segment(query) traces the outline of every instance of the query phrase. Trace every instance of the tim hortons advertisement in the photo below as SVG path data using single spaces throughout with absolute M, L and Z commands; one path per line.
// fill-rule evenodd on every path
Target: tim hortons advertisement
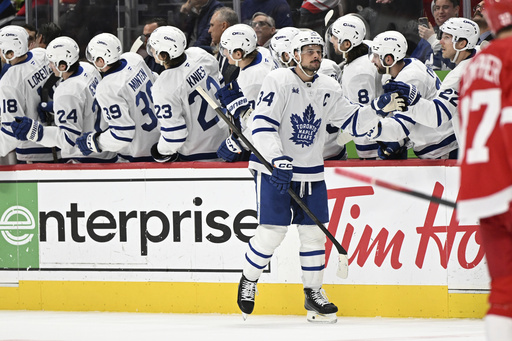
M 59 170 L 0 172 L 0 191 L 3 200 L 0 204 L 0 276 L 12 280 L 97 280 L 237 282 L 242 268 L 246 246 L 257 225 L 254 183 L 250 172 L 244 168 L 156 169 Z M 335 174 L 334 168 L 325 168 L 331 220 L 327 227 L 349 252 L 349 277 L 345 280 L 336 277 L 337 253 L 331 242 L 327 241 L 325 283 L 332 284 L 446 285 L 453 291 L 476 291 L 488 289 L 489 280 L 475 222 L 459 222 L 453 209 L 384 188 L 371 185 Z M 458 167 L 436 167 L 353 167 L 353 171 L 453 201 L 458 197 Z M 298 256 L 299 243 L 296 230 L 293 226 L 259 281 L 270 283 L 301 283 Z

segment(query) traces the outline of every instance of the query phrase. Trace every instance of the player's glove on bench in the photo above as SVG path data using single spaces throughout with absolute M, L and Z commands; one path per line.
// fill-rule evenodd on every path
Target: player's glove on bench
M 237 138 L 232 135 L 222 142 L 217 151 L 217 155 L 221 158 L 227 162 L 234 162 L 238 160 L 240 155 L 243 151 L 242 147 Z
M 406 104 L 409 106 L 414 105 L 418 102 L 421 97 L 421 95 L 418 90 L 416 86 L 399 81 L 390 80 L 386 84 L 382 85 L 385 92 L 398 92 L 400 96 L 405 98 Z
M 173 162 L 178 160 L 179 156 L 179 154 L 177 153 L 166 155 L 161 154 L 158 150 L 158 143 L 156 143 L 152 146 L 151 151 L 151 155 L 156 162 L 164 163 L 165 162 Z
M 234 81 L 219 89 L 216 94 L 217 97 L 221 103 L 235 118 L 239 118 L 244 112 L 250 108 L 249 102 L 240 88 L 235 79 Z
M 47 122 L 47 117 L 53 113 L 53 106 L 54 102 L 52 101 L 48 102 L 40 102 L 37 108 L 38 115 L 42 123 L 43 122 Z
M 81 136 L 76 139 L 76 144 L 84 156 L 89 156 L 92 152 L 99 153 L 102 151 L 99 147 L 97 140 L 98 137 L 100 133 L 88 132 Z
M 11 123 L 12 132 L 17 139 L 23 141 L 29 140 L 35 142 L 40 142 L 43 136 L 43 126 L 37 121 L 31 119 L 27 117 L 15 117 L 15 121 Z
M 273 168 L 271 178 L 270 176 L 269 182 L 276 187 L 281 194 L 283 194 L 287 192 L 290 186 L 291 181 L 293 176 L 293 167 L 292 163 L 293 159 L 287 156 L 281 156 L 272 160 L 272 164 Z
M 371 107 L 381 116 L 386 117 L 390 112 L 397 111 L 401 111 L 405 110 L 406 106 L 405 102 L 403 98 L 399 97 L 398 93 L 386 93 L 375 99 L 371 103 Z

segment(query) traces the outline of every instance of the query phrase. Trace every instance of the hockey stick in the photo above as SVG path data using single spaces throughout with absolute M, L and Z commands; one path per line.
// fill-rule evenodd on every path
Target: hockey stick
M 348 278 L 348 259 L 347 252 L 329 231 L 323 224 L 305 204 L 301 198 L 294 192 L 292 188 L 288 188 L 288 193 L 292 198 L 304 211 L 317 225 L 326 235 L 336 248 L 339 254 L 338 259 L 337 276 L 341 278 Z M 267 161 L 265 159 L 246 137 L 242 134 L 240 130 L 229 118 L 221 109 L 219 105 L 209 96 L 200 85 L 196 89 L 207 102 L 228 125 L 232 130 L 244 143 L 249 149 L 267 169 L 268 171 L 272 173 L 273 168 L 271 164 Z
M 324 21 L 326 28 L 328 25 L 328 24 L 334 13 L 334 10 L 332 9 L 330 9 L 327 13 L 325 17 L 324 16 Z
M 336 168 L 334 173 L 344 176 L 361 181 L 367 183 L 403 193 L 409 195 L 436 203 L 444 205 L 449 207 L 456 208 L 456 203 L 451 201 L 447 200 L 434 196 L 429 195 L 409 189 L 405 187 L 397 185 L 381 180 L 370 177 L 365 175 L 352 172 L 347 170 L 343 168 Z

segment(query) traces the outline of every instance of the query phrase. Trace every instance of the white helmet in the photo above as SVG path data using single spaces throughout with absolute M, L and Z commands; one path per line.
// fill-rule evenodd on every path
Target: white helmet
M 92 63 L 96 66 L 95 62 L 98 58 L 102 58 L 105 62 L 105 66 L 101 68 L 96 67 L 100 71 L 105 67 L 119 60 L 122 52 L 121 42 L 115 35 L 108 33 L 101 33 L 92 38 L 87 47 L 86 52 L 86 58 Z
M 476 46 L 480 36 L 480 31 L 478 25 L 474 21 L 464 18 L 454 18 L 456 17 L 448 19 L 440 28 L 440 31 L 447 34 L 451 35 L 454 49 L 457 51 L 452 61 L 453 63 L 457 58 L 460 51 L 474 49 Z M 466 39 L 467 43 L 465 47 L 461 49 L 457 49 L 456 44 L 461 39 Z
M 374 38 L 372 44 L 371 48 L 370 53 L 377 54 L 383 66 L 388 69 L 390 68 L 405 57 L 408 46 L 407 42 L 404 36 L 400 33 L 396 31 L 387 31 L 379 34 Z M 390 65 L 385 65 L 384 59 L 387 55 L 391 55 L 394 59 L 393 63 Z
M 237 24 L 227 28 L 221 35 L 220 44 L 221 52 L 222 54 L 225 49 L 229 55 L 238 63 L 241 59 L 235 59 L 232 55 L 235 50 L 240 49 L 243 51 L 242 59 L 252 52 L 257 49 L 257 37 L 255 32 L 253 28 L 248 25 L 244 24 Z
M 272 54 L 273 58 L 283 66 L 287 67 L 292 60 L 293 54 L 291 50 L 291 45 L 292 39 L 301 31 L 297 28 L 293 27 L 284 27 L 279 30 L 271 39 L 269 48 Z M 284 53 L 288 54 L 288 61 L 283 60 L 283 55 Z
M 61 78 L 63 72 L 67 72 L 74 63 L 78 61 L 79 57 L 79 48 L 76 42 L 72 39 L 68 37 L 58 37 L 50 42 L 47 46 L 46 51 L 46 55 L 49 61 L 53 63 L 58 70 L 59 63 L 65 62 L 67 66 L 66 70 L 60 72 Z
M 308 30 L 302 30 L 292 39 L 291 46 L 292 56 L 295 61 L 300 69 L 308 76 L 313 77 L 317 72 L 312 75 L 307 74 L 303 69 L 301 62 L 302 57 L 301 56 L 301 51 L 304 46 L 313 45 L 320 45 L 323 50 L 324 45 L 324 41 L 320 35 L 315 31 L 307 29 Z M 299 56 L 299 60 L 295 56 L 295 51 L 297 51 Z
M 26 30 L 20 26 L 10 25 L 5 27 L 0 30 L 0 50 L 4 57 L 8 63 L 15 58 L 20 57 L 24 55 L 28 52 L 28 40 L 29 36 Z M 6 55 L 9 51 L 13 51 L 13 57 L 8 59 L 7 59 Z
M 332 35 L 338 39 L 338 48 L 343 54 L 343 56 L 346 60 L 346 55 L 352 48 L 361 44 L 366 35 L 366 27 L 364 22 L 358 17 L 354 15 L 349 14 L 344 16 L 337 19 L 332 25 Z M 350 48 L 346 51 L 341 51 L 341 44 L 347 40 L 351 43 Z
M 170 59 L 174 59 L 180 56 L 184 53 L 187 43 L 185 34 L 178 28 L 171 26 L 161 26 L 154 30 L 150 36 L 147 45 L 147 51 L 149 55 L 152 55 L 159 64 L 163 65 L 164 61 L 159 58 L 159 53 L 165 52 L 169 54 Z

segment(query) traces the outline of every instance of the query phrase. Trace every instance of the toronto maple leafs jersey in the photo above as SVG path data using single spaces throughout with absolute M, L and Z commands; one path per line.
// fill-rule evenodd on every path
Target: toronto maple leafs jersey
M 50 126 L 44 127 L 44 132 L 41 144 L 49 147 L 58 146 L 61 150 L 61 157 L 64 159 L 73 159 L 74 161 L 87 162 L 115 161 L 116 153 L 106 151 L 98 153 L 91 153 L 89 156 L 85 157 L 76 146 L 75 141 L 82 133 L 95 130 L 95 127 L 99 128 L 103 119 L 100 113 L 93 110 L 93 103 L 97 85 L 100 83 L 101 76 L 94 66 L 86 62 L 81 62 L 77 72 L 65 80 L 61 80 L 55 91 L 53 98 L 54 104 L 55 126 Z M 106 126 L 105 121 L 102 126 Z
M 27 53 L 27 57 L 24 61 L 11 66 L 4 75 L 0 81 L 0 106 L 1 118 L 0 147 L 0 156 L 4 156 L 16 148 L 17 159 L 21 161 L 53 161 L 53 157 L 51 149 L 30 141 L 18 141 L 12 133 L 11 124 L 16 116 L 24 116 L 39 121 L 37 107 L 41 100 L 39 93 L 42 87 L 52 72 L 44 49 L 38 48 Z
M 178 152 L 183 160 L 200 160 L 217 159 L 216 151 L 220 145 L 228 136 L 228 128 L 225 122 L 219 118 L 214 109 L 209 106 L 196 89 L 200 85 L 213 99 L 219 86 L 219 73 L 217 59 L 200 48 L 192 47 L 185 51 L 186 59 L 181 65 L 163 71 L 153 87 L 153 92 L 156 114 L 161 126 L 161 134 L 158 144 L 158 149 L 161 154 L 168 155 Z
M 263 80 L 267 74 L 275 68 L 275 64 L 270 54 L 266 57 L 258 50 L 256 58 L 248 65 L 241 69 L 237 81 L 246 98 L 247 98 L 252 109 L 254 109 L 260 90 Z
M 412 148 L 418 157 L 430 159 L 443 158 L 447 157 L 449 153 L 457 149 L 458 146 L 452 123 L 448 122 L 436 128 L 429 127 L 412 121 L 406 114 L 397 113 L 392 117 L 385 118 L 381 121 L 382 127 L 381 135 L 376 139 L 383 141 L 398 141 L 408 136 L 412 144 Z M 423 98 L 431 101 L 436 97 L 437 91 L 440 87 L 441 83 L 439 79 L 432 70 L 416 59 L 405 59 L 405 67 L 400 71 L 395 80 L 415 85 Z
M 128 52 L 121 55 L 120 66 L 113 70 L 108 70 L 97 86 L 94 110 L 100 110 L 108 126 L 99 136 L 97 140 L 101 150 L 117 152 L 120 156 L 129 161 L 152 161 L 150 150 L 153 144 L 157 143 L 159 136 L 159 128 L 158 121 L 154 113 L 154 109 L 151 90 L 155 77 L 139 54 Z
M 344 66 L 341 80 L 343 95 L 348 98 L 351 102 L 358 103 L 369 106 L 371 101 L 383 94 L 382 83 L 382 75 L 379 74 L 377 69 L 370 60 L 367 55 L 363 55 Z M 361 137 L 354 137 L 354 141 L 357 153 L 360 158 L 378 158 L 378 144 L 375 140 L 371 140 L 366 136 Z
M 261 87 L 261 95 L 255 110 L 252 114 L 252 137 L 256 148 L 269 163 L 275 158 L 285 155 L 293 158 L 293 181 L 319 181 L 323 180 L 324 163 L 322 153 L 324 146 L 327 123 L 339 127 L 354 135 L 363 135 L 378 122 L 378 117 L 370 106 L 364 107 L 349 102 L 342 94 L 341 88 L 338 82 L 332 78 L 318 73 L 311 82 L 303 82 L 297 75 L 294 68 L 281 68 L 268 74 Z M 250 158 L 249 168 L 269 174 L 270 173 L 253 153 Z
M 458 110 L 459 84 L 460 80 L 465 72 L 467 66 L 474 54 L 461 62 L 451 71 L 447 75 L 444 79 L 438 92 L 436 97 L 431 101 L 421 98 L 416 105 L 412 106 L 405 114 L 411 117 L 414 121 L 427 126 L 435 128 L 440 126 L 451 120 L 458 141 L 460 140 L 458 135 L 460 128 Z

